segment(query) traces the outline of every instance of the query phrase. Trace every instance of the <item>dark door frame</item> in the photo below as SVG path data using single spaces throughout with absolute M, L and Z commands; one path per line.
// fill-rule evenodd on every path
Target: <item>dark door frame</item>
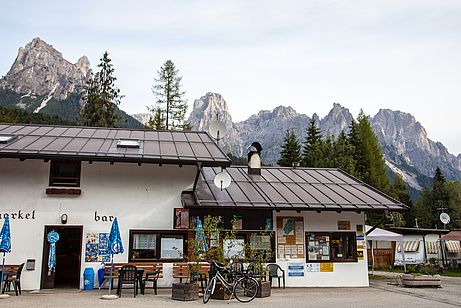
M 58 229 L 79 229 L 81 235 L 80 240 L 80 244 L 78 270 L 79 274 L 81 271 L 82 255 L 83 233 L 83 225 L 74 225 L 70 226 L 64 225 L 44 225 L 44 236 L 42 257 L 41 280 L 40 285 L 40 289 L 43 289 L 45 280 L 47 276 L 48 270 L 48 258 L 49 248 L 49 244 L 47 240 L 47 233 L 54 229 L 60 230 Z M 81 277 L 80 276 L 77 288 L 81 287 L 80 286 L 80 281 Z

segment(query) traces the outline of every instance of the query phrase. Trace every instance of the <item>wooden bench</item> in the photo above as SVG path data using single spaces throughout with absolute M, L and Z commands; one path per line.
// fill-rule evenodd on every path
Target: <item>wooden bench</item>
M 196 264 L 192 262 L 184 262 L 182 263 L 174 263 L 173 266 L 173 278 L 179 278 L 181 283 L 183 279 L 189 279 L 190 277 L 190 267 L 194 267 Z M 198 270 L 198 274 L 202 277 L 207 278 L 209 274 L 210 266 L 210 265 L 211 264 L 202 262 L 197 265 L 199 265 Z

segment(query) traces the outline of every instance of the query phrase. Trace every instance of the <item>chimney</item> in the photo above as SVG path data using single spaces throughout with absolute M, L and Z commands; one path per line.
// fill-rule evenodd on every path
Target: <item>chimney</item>
M 250 147 L 249 149 L 248 156 L 248 174 L 251 175 L 261 175 L 261 155 L 262 147 L 259 142 L 253 142 Z

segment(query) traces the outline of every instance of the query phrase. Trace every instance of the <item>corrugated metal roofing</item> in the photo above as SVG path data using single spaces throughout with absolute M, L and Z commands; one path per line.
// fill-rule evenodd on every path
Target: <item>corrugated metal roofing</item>
M 17 137 L 10 142 L 0 143 L 0 158 L 5 157 L 27 159 L 68 159 L 125 162 L 134 162 L 194 165 L 201 162 L 203 166 L 221 166 L 225 167 L 230 165 L 230 160 L 219 148 L 206 132 L 158 131 L 149 130 L 61 126 L 43 125 L 0 124 L 0 135 L 5 136 L 9 135 Z M 116 147 L 119 139 L 131 139 L 139 141 L 139 147 Z
M 266 167 L 261 169 L 261 175 L 248 176 L 246 167 L 233 166 L 226 169 L 232 180 L 230 186 L 222 191 L 214 185 L 213 181 L 216 174 L 221 172 L 221 168 L 203 168 L 195 191 L 195 201 L 191 202 L 191 198 L 183 200 L 185 207 L 239 207 L 285 209 L 327 211 L 372 211 L 381 210 L 402 211 L 407 209 L 408 207 L 379 191 L 338 169 Z

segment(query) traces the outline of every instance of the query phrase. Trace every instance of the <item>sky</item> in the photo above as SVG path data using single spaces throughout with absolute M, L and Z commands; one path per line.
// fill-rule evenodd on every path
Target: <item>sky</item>
M 19 47 L 23 47 L 35 37 L 39 37 L 55 47 L 70 62 L 74 63 L 83 55 L 87 55 L 94 71 L 103 53 L 107 50 L 114 66 L 117 86 L 125 96 L 120 107 L 130 114 L 146 112 L 146 107 L 155 103 L 151 89 L 158 70 L 166 60 L 171 59 L 179 70 L 190 111 L 194 101 L 209 92 L 220 93 L 227 102 L 234 121 L 244 120 L 261 110 L 271 110 L 280 105 L 290 106 L 300 113 L 324 117 L 336 102 L 348 108 L 355 117 L 362 108 L 366 115 L 374 116 L 380 109 L 398 110 L 410 113 L 424 126 L 430 139 L 441 142 L 455 155 L 461 153 L 461 2 L 456 0 L 413 1 L 333 0 L 269 1 L 196 0 L 142 1 L 14 1 L 0 0 L 0 75 L 6 74 L 16 58 Z

